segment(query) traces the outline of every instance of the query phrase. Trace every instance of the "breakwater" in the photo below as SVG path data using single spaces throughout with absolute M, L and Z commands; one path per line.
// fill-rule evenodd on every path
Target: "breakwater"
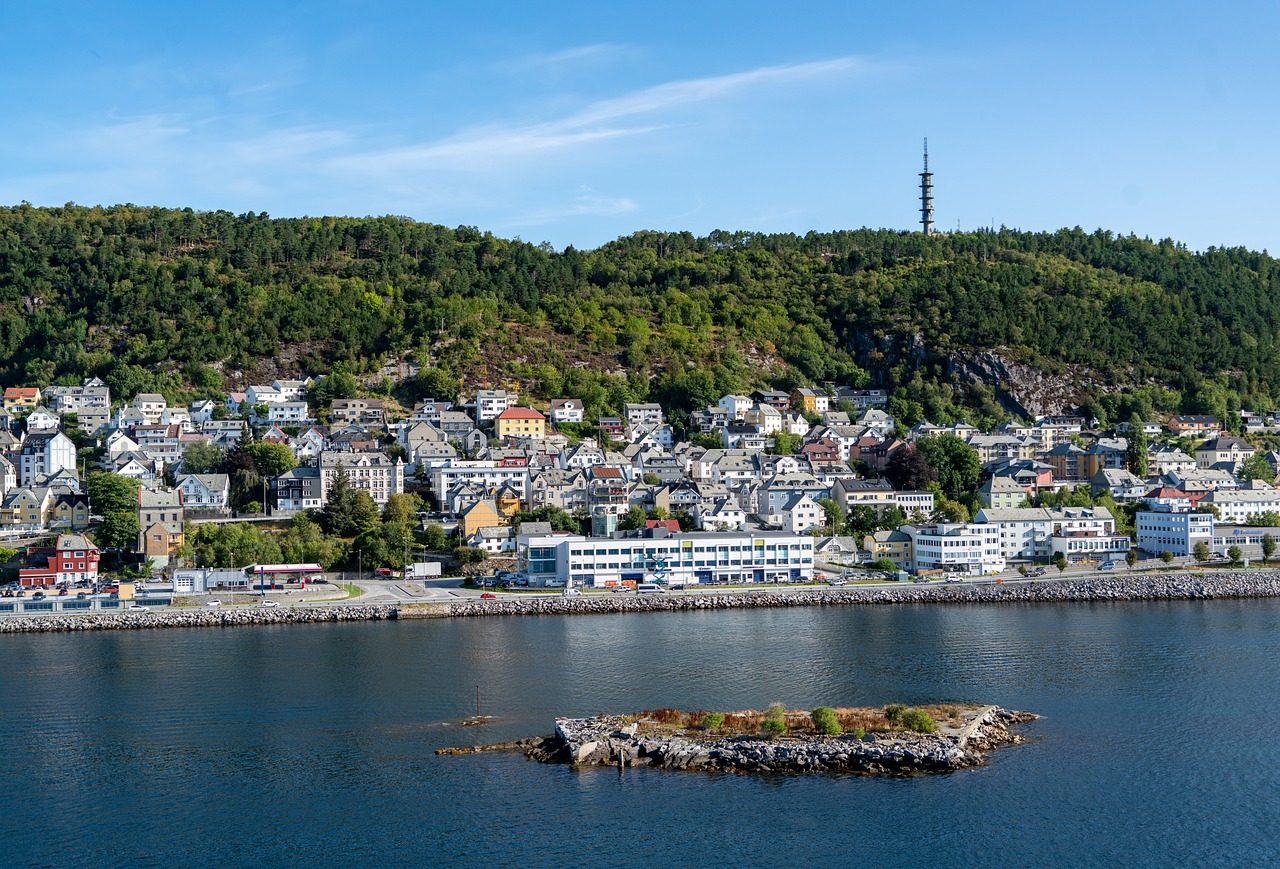
M 44 616 L 0 619 L 0 633 L 32 633 L 177 628 L 186 627 L 223 627 L 396 619 L 395 606 L 337 605 L 327 607 L 225 608 L 174 609 L 137 613 Z
M 580 615 L 649 612 L 684 612 L 734 609 L 913 604 L 1012 604 L 1190 600 L 1280 597 L 1280 571 L 1225 571 L 1093 576 L 1067 580 L 1013 581 L 1002 583 L 907 583 L 889 586 L 731 592 L 695 591 L 657 595 L 592 594 L 568 596 L 511 595 L 488 600 L 474 599 L 421 603 L 364 605 L 344 604 L 316 607 L 167 609 L 144 613 L 0 617 L 0 634 L 190 627 L 220 627 L 415 618 L 452 618 L 531 615 Z

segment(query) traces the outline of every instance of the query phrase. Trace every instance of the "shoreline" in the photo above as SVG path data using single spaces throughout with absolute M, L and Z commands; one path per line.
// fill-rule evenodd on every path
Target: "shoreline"
M 601 595 L 528 597 L 488 600 L 473 599 L 444 602 L 333 605 L 324 607 L 241 608 L 168 610 L 140 613 L 0 617 L 0 634 L 14 634 L 197 627 L 221 627 L 410 619 L 542 615 L 579 615 L 804 607 L 921 604 L 1015 604 L 1280 598 L 1280 572 L 1224 571 L 1204 574 L 1183 572 L 975 584 L 971 583 L 861 587 L 839 589 L 754 591 L 727 593 L 686 593 L 642 596 Z

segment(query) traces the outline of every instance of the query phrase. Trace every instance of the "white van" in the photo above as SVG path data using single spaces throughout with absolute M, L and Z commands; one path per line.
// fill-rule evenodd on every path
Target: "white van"
M 662 594 L 666 591 L 660 586 L 653 583 L 638 583 L 635 588 L 637 594 Z

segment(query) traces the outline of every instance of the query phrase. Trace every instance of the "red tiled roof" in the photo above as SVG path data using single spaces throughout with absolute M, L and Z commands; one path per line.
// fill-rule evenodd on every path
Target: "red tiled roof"
M 531 408 L 517 407 L 509 407 L 495 418 L 501 420 L 518 419 L 545 419 L 541 413 Z

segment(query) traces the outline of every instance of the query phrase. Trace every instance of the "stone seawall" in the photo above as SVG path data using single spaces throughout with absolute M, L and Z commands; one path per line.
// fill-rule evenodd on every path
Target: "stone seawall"
M 448 602 L 312 607 L 175 609 L 141 613 L 0 617 L 0 634 L 184 627 L 217 627 L 416 618 L 439 618 L 514 615 L 578 615 L 645 612 L 680 612 L 735 609 L 942 603 L 1010 604 L 1025 603 L 1153 601 L 1280 597 L 1280 571 L 1089 576 L 1081 579 L 996 584 L 940 583 L 813 590 L 756 591 L 723 593 L 693 591 L 660 595 L 509 596 L 491 600 L 470 599 Z
M 0 619 L 0 634 L 177 628 L 186 627 L 222 627 L 378 620 L 397 618 L 396 606 L 351 606 L 256 608 L 212 608 L 164 610 L 154 612 L 80 615 L 63 615 Z
M 516 597 L 450 603 L 451 616 L 607 614 L 625 612 L 672 612 L 731 609 L 922 603 L 1012 603 L 1188 600 L 1228 598 L 1280 597 L 1280 573 L 1225 572 L 1209 574 L 1188 573 L 1150 574 L 995 584 L 940 583 L 780 592 L 700 593 L 695 592 L 660 595 L 589 595 L 566 597 Z

